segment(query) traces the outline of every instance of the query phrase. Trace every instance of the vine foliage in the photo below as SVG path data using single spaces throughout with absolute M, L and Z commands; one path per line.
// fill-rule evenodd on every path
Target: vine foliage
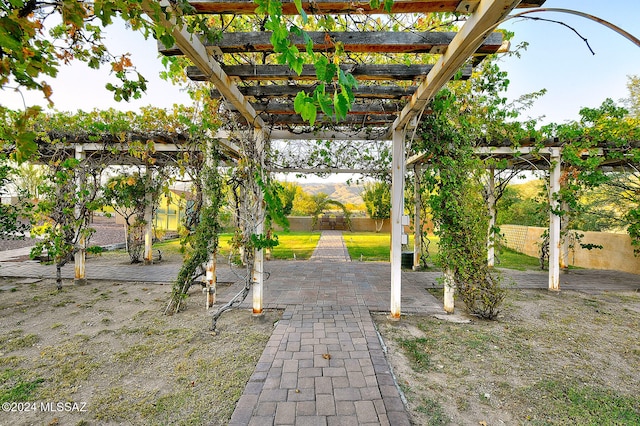
M 422 152 L 430 152 L 432 173 L 424 173 L 423 180 L 425 195 L 431 209 L 437 234 L 440 238 L 439 247 L 441 267 L 453 276 L 456 290 L 469 312 L 482 318 L 493 319 L 498 315 L 500 306 L 505 296 L 500 277 L 490 270 L 487 265 L 487 241 L 488 215 L 484 203 L 480 178 L 484 167 L 473 154 L 473 132 L 468 133 L 464 119 L 453 120 L 452 116 L 457 108 L 456 98 L 452 92 L 443 89 L 432 102 L 433 113 L 424 118 L 420 128 L 420 139 L 416 141 L 416 147 Z

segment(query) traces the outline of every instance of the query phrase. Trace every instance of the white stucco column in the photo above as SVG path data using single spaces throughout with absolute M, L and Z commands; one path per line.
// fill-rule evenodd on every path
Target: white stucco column
M 561 148 L 551 148 L 550 164 L 550 189 L 549 193 L 550 211 L 549 242 L 549 290 L 559 291 L 560 239 L 560 233 L 561 217 L 557 213 L 559 209 L 559 202 L 557 198 L 560 188 L 561 166 Z
M 391 249 L 390 253 L 391 271 L 391 286 L 390 319 L 399 320 L 401 315 L 401 269 L 402 237 L 403 231 L 402 218 L 404 211 L 404 179 L 405 157 L 404 134 L 402 130 L 394 130 L 392 142 L 392 180 L 391 199 L 392 203 L 391 212 Z

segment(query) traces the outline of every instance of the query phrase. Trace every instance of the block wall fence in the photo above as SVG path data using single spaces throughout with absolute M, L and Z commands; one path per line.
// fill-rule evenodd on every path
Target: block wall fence
M 579 246 L 569 250 L 569 265 L 592 269 L 611 270 L 640 274 L 640 257 L 634 256 L 633 246 L 631 244 L 631 238 L 626 234 L 598 232 L 576 231 L 584 235 L 580 241 L 584 244 L 602 245 L 603 249 L 584 249 Z M 500 229 L 503 239 L 502 244 L 514 250 L 531 256 L 538 257 L 543 234 L 546 228 L 511 225 L 501 225 Z

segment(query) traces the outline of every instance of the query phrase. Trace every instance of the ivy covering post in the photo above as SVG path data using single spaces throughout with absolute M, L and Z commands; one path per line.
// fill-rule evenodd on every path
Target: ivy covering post
M 252 270 L 253 290 L 253 296 L 252 303 L 253 315 L 262 315 L 263 311 L 263 296 L 264 274 L 264 252 L 263 247 L 255 247 L 253 271 Z M 260 166 L 257 171 L 260 175 L 260 181 L 265 182 L 264 170 L 265 148 L 266 135 L 262 129 L 256 128 L 254 130 L 257 160 Z M 258 190 L 255 195 L 256 199 L 256 211 L 255 235 L 263 235 L 265 231 L 265 222 L 264 224 L 265 214 L 263 205 L 264 199 L 264 195 L 262 190 Z
M 148 186 L 144 196 L 144 219 L 143 217 L 144 225 L 144 264 L 149 265 L 153 263 L 153 255 L 152 251 L 153 237 L 153 212 L 154 196 L 153 192 L 148 190 Z M 145 180 L 149 183 L 153 182 L 153 171 L 151 167 L 147 166 L 146 171 Z
M 77 285 L 82 285 L 86 284 L 86 276 L 85 272 L 86 260 L 86 241 L 84 235 L 80 234 L 77 241 L 77 247 L 74 254 L 74 267 L 75 271 L 74 282 Z M 81 192 L 84 185 L 84 181 L 86 177 L 82 171 L 79 171 L 76 176 L 76 192 Z M 75 159 L 81 163 L 86 159 L 86 155 L 82 146 L 83 145 L 76 145 L 75 150 Z M 74 213 L 76 217 L 80 217 L 83 206 L 80 204 L 81 200 L 77 200 Z
M 425 193 L 429 201 L 437 234 L 440 238 L 440 264 L 445 274 L 443 278 L 446 312 L 453 312 L 453 291 L 454 287 L 470 313 L 485 318 L 493 319 L 498 315 L 505 291 L 500 287 L 500 279 L 491 272 L 487 265 L 487 242 L 488 216 L 480 178 L 485 173 L 484 165 L 474 154 L 474 144 L 477 138 L 470 123 L 461 115 L 459 106 L 453 93 L 443 89 L 434 99 L 431 105 L 434 112 L 424 118 L 420 128 L 421 139 L 415 141 L 414 149 L 418 152 L 429 152 L 432 169 L 430 173 L 424 175 Z
M 488 170 L 487 181 L 487 204 L 489 215 L 487 250 L 487 265 L 491 268 L 495 266 L 495 261 L 496 221 L 496 207 L 495 184 L 495 169 L 492 165 Z
M 560 291 L 559 282 L 560 240 L 561 215 L 559 210 L 560 206 L 558 198 L 560 190 L 561 164 L 561 148 L 551 148 L 551 154 L 550 159 L 551 163 L 549 200 L 550 206 L 549 247 L 549 290 Z

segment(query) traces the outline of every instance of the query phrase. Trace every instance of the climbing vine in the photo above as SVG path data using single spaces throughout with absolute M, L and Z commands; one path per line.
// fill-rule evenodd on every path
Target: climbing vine
M 458 293 L 470 312 L 481 317 L 492 319 L 498 315 L 500 305 L 504 298 L 504 291 L 500 285 L 500 278 L 488 268 L 486 260 L 488 216 L 482 195 L 482 186 L 479 179 L 484 167 L 473 154 L 473 135 L 467 135 L 464 121 L 452 121 L 451 114 L 456 108 L 456 98 L 452 92 L 443 89 L 432 102 L 433 113 L 425 118 L 420 127 L 420 139 L 416 141 L 416 148 L 431 155 L 431 173 L 423 173 L 423 183 L 436 228 L 436 233 L 439 237 L 440 264 L 444 271 L 452 275 Z

